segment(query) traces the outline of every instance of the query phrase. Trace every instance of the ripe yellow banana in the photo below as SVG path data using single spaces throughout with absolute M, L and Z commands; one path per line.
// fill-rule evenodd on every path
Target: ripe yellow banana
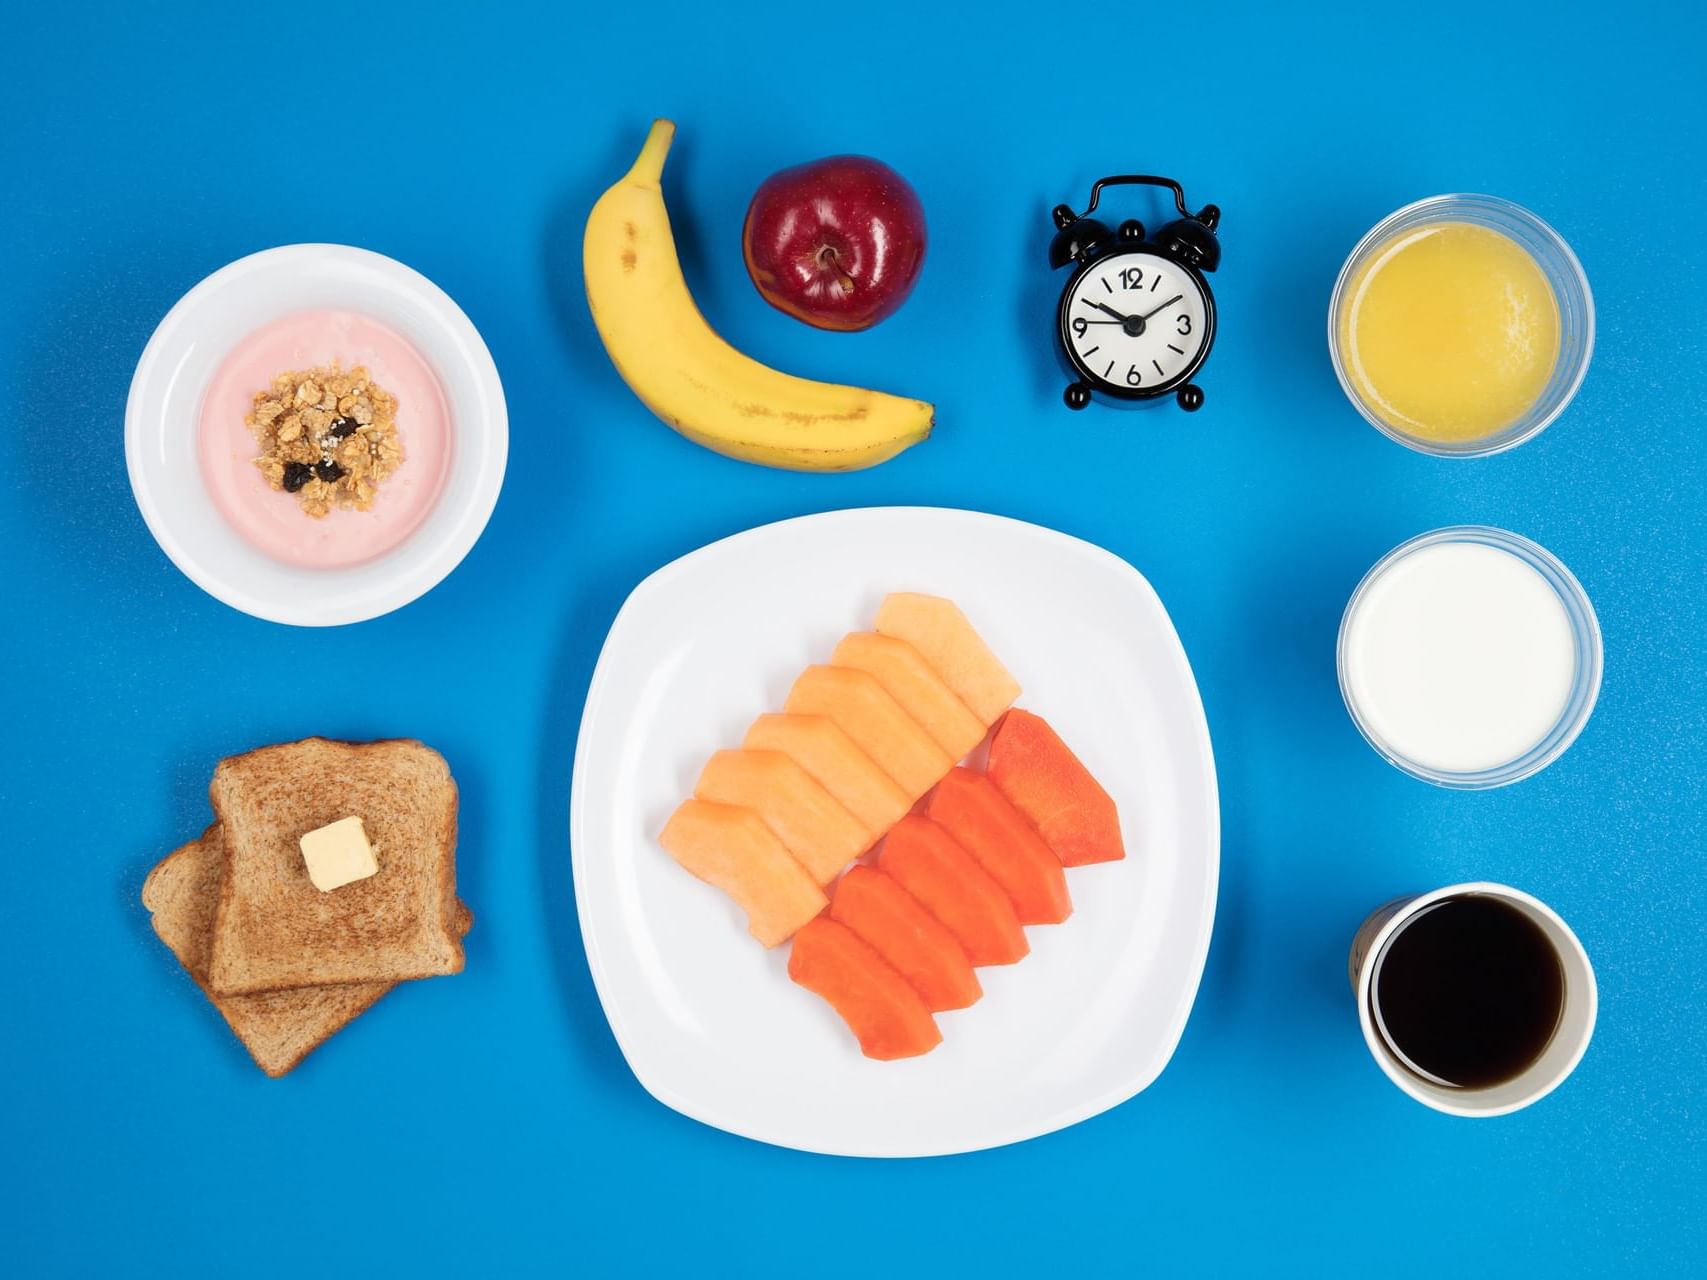
M 775 371 L 731 347 L 702 319 L 683 278 L 661 189 L 662 168 L 675 132 L 671 121 L 657 120 L 630 172 L 595 203 L 584 235 L 584 273 L 589 303 L 598 331 L 617 370 L 642 401 L 671 427 L 703 446 L 735 458 L 779 468 L 818 471 L 856 470 L 881 463 L 928 436 L 935 412 L 930 404 L 863 389 L 808 380 Z

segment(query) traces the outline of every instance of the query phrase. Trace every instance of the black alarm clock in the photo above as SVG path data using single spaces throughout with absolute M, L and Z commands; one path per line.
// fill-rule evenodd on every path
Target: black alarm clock
M 1203 391 L 1191 382 L 1209 354 L 1216 331 L 1216 306 L 1204 273 L 1215 271 L 1221 255 L 1216 233 L 1221 211 L 1213 204 L 1189 214 L 1179 182 L 1149 175 L 1118 175 L 1097 180 L 1083 214 L 1061 204 L 1052 211 L 1057 230 L 1049 249 L 1052 268 L 1074 267 L 1060 298 L 1057 319 L 1057 349 L 1072 379 L 1063 396 L 1069 408 L 1082 410 L 1098 394 L 1120 404 L 1152 403 L 1171 394 L 1185 411 L 1196 411 L 1203 403 Z M 1113 230 L 1093 217 L 1104 187 L 1131 184 L 1155 185 L 1171 190 L 1180 216 L 1148 237 L 1140 221 L 1126 220 Z

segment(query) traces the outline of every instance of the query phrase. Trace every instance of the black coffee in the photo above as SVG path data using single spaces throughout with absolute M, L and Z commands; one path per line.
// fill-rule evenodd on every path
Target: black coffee
M 1389 939 L 1378 961 L 1372 996 L 1377 1026 L 1388 1043 L 1415 1073 L 1435 1082 L 1468 1089 L 1489 1087 L 1513 1079 L 1534 1063 L 1546 1049 L 1561 1019 L 1565 981 L 1559 957 L 1542 929 L 1526 913 L 1498 898 L 1471 894 L 1435 903 L 1417 914 Z

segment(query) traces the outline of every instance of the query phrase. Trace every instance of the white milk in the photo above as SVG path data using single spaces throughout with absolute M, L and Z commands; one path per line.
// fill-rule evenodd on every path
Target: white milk
M 1395 560 L 1364 588 L 1346 622 L 1342 680 L 1346 695 L 1370 735 L 1396 755 L 1429 770 L 1466 774 L 1499 766 L 1521 757 L 1556 726 L 1570 698 L 1576 671 L 1575 637 L 1565 606 L 1549 582 L 1522 558 L 1497 547 L 1465 541 L 1426 545 Z

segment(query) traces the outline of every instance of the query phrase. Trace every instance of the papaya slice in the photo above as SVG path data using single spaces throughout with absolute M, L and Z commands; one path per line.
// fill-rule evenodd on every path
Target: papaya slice
M 876 621 L 876 631 L 911 643 L 941 679 L 986 726 L 994 723 L 1019 695 L 1020 685 L 994 655 L 956 604 L 944 598 L 914 593 L 892 593 L 881 604 Z
M 982 996 L 981 986 L 963 949 L 950 931 L 890 876 L 864 865 L 852 867 L 837 884 L 831 901 L 830 918 L 846 926 L 907 980 L 932 1012 L 966 1008 Z
M 1031 821 L 1065 867 L 1121 860 L 1126 856 L 1115 802 L 1042 717 L 1018 708 L 1009 711 L 997 728 L 990 744 L 987 775 L 1014 806 Z
M 1061 862 L 1039 833 L 987 777 L 965 767 L 956 767 L 934 788 L 926 807 L 927 813 L 959 843 L 1007 893 L 1022 924 L 1059 924 L 1071 914 L 1072 906 Z
M 844 667 L 811 666 L 795 681 L 784 706 L 789 714 L 822 714 L 837 724 L 862 750 L 896 781 L 912 803 L 925 794 L 956 762 L 915 722 L 869 673 Z
M 879 855 L 878 868 L 893 878 L 956 937 L 973 966 L 1009 964 L 1024 958 L 1030 948 L 1012 904 L 1005 892 L 944 829 L 928 818 L 916 814 L 905 817 L 891 831 Z
M 845 732 L 826 716 L 813 715 L 766 714 L 754 722 L 742 744 L 748 749 L 779 751 L 791 758 L 876 836 L 884 833 L 912 807 L 910 797 Z
M 851 1028 L 867 1058 L 890 1060 L 924 1055 L 941 1042 L 941 1034 L 920 996 L 880 955 L 844 925 L 822 915 L 796 933 L 788 962 L 789 978 L 826 1000 Z
M 677 862 L 695 876 L 725 891 L 747 914 L 749 931 L 764 946 L 773 947 L 786 940 L 827 906 L 825 894 L 757 815 L 746 809 L 689 799 L 668 820 L 659 841 Z
M 982 742 L 988 725 L 972 713 L 911 644 L 903 640 L 873 632 L 855 632 L 844 637 L 832 654 L 831 665 L 867 671 L 954 761 L 962 759 Z
M 818 885 L 827 884 L 877 840 L 881 833 L 869 831 L 793 760 L 777 751 L 719 750 L 707 762 L 693 792 L 697 799 L 744 807 L 758 815 Z

